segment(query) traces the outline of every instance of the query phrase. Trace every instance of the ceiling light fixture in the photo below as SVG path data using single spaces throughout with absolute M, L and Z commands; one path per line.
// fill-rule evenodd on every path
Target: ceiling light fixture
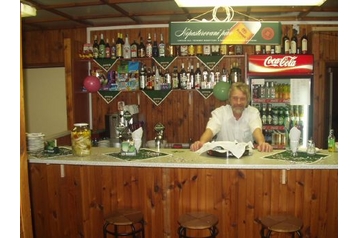
M 27 17 L 36 16 L 37 12 L 35 7 L 29 5 L 24 3 L 20 3 L 20 7 L 21 17 Z
M 319 6 L 323 4 L 326 0 L 245 0 L 220 0 L 222 1 L 212 0 L 197 1 L 191 0 L 175 0 L 175 1 L 179 7 L 213 7 L 218 6 L 218 4 L 221 6 L 232 6 L 230 7 L 239 6 Z

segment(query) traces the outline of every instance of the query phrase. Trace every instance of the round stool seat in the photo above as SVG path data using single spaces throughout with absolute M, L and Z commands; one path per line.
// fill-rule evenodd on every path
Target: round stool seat
M 105 238 L 106 238 L 107 234 L 107 233 L 112 235 L 117 238 L 118 237 L 128 236 L 137 237 L 136 234 L 137 234 L 141 233 L 143 238 L 145 237 L 144 232 L 144 221 L 143 214 L 141 211 L 130 209 L 121 209 L 110 215 L 105 218 L 105 223 L 103 226 L 103 234 Z M 131 227 L 131 231 L 125 232 L 118 232 L 118 228 L 121 226 L 129 226 Z M 114 231 L 111 231 L 107 228 L 111 225 L 114 226 Z
M 262 227 L 261 232 L 261 237 L 265 238 L 269 238 L 271 234 L 271 232 L 286 233 L 292 233 L 294 238 L 294 236 L 295 232 L 300 237 L 302 237 L 301 231 L 300 231 L 303 225 L 303 224 L 302 220 L 296 217 L 289 215 L 270 215 L 262 218 L 260 222 L 261 222 Z M 267 228 L 268 232 L 265 236 L 264 232 Z
M 218 230 L 216 226 L 218 223 L 218 218 L 216 215 L 204 212 L 193 212 L 191 213 L 187 213 L 180 216 L 178 220 L 179 226 L 178 233 L 180 238 L 186 238 L 190 237 L 186 235 L 187 229 L 196 230 L 201 230 L 208 229 L 211 235 L 206 237 L 216 237 L 218 233 Z

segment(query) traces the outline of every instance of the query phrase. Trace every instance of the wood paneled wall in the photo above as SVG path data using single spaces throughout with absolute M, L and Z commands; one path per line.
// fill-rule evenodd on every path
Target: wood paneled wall
M 95 238 L 102 237 L 102 228 L 104 216 L 122 207 L 130 207 L 138 209 L 144 212 L 146 237 L 153 238 L 171 238 L 178 237 L 176 233 L 178 227 L 177 220 L 180 215 L 186 212 L 201 210 L 215 213 L 219 218 L 219 238 L 244 237 L 259 238 L 260 227 L 258 221 L 263 215 L 278 213 L 287 213 L 300 217 L 303 221 L 303 237 L 317 237 L 334 238 L 338 237 L 338 170 L 287 170 L 287 184 L 281 184 L 282 170 L 238 169 L 198 169 L 154 168 L 64 165 L 64 177 L 61 177 L 61 165 L 30 164 L 30 170 L 32 203 L 35 237 L 68 238 L 78 237 Z M 285 237 L 277 235 L 273 237 Z
M 146 133 L 148 140 L 154 138 L 153 130 L 154 124 L 160 121 L 169 128 L 166 135 L 169 142 L 187 142 L 190 138 L 197 139 L 205 126 L 205 122 L 203 122 L 201 116 L 204 115 L 207 120 L 208 113 L 213 109 L 213 105 L 217 106 L 221 102 L 216 102 L 213 96 L 208 100 L 198 97 L 195 92 L 191 93 L 193 97 L 193 104 L 189 104 L 183 100 L 188 97 L 189 92 L 185 92 L 180 95 L 172 93 L 164 103 L 157 107 L 148 99 L 140 95 L 140 101 L 142 105 L 143 112 L 141 116 L 146 123 L 147 129 Z M 314 127 L 313 138 L 319 148 L 326 148 L 327 118 L 327 110 L 323 108 L 328 96 L 324 94 L 325 80 L 326 75 L 325 66 L 326 62 L 338 61 L 338 32 L 312 32 L 313 25 L 300 25 L 301 30 L 306 27 L 309 37 L 310 43 L 310 50 L 314 55 L 315 60 L 314 73 Z M 77 42 L 86 42 L 86 29 L 74 29 L 72 30 L 64 30 L 36 31 L 25 32 L 23 36 L 24 56 L 24 67 L 52 67 L 55 65 L 64 66 L 64 39 L 68 37 Z M 100 101 L 97 95 L 93 96 L 94 112 L 93 118 L 94 126 L 94 130 L 103 130 L 105 115 L 116 112 L 116 101 L 123 100 L 128 103 L 137 103 L 137 92 L 132 99 L 131 94 L 125 93 L 108 105 Z M 128 34 L 131 42 L 135 39 L 138 43 L 139 35 L 145 39 L 148 33 L 156 33 L 158 38 L 162 32 L 167 41 L 168 28 L 154 28 L 152 29 L 130 29 L 95 31 L 91 32 L 91 42 L 95 33 L 99 37 L 102 32 L 107 39 L 116 38 L 116 33 Z M 88 114 L 88 110 L 82 111 L 74 108 L 80 108 L 87 103 L 77 102 L 69 108 L 73 113 L 77 113 L 78 117 L 82 119 Z M 169 130 L 170 125 L 176 125 L 183 130 L 175 132 Z M 248 46 L 244 48 L 247 54 L 253 54 L 253 46 Z M 68 124 L 70 130 L 75 119 L 71 119 Z M 284 33 L 286 29 L 292 26 L 283 25 Z M 86 101 L 87 97 L 81 94 L 81 98 Z M 182 135 L 178 133 L 187 133 L 189 127 L 189 133 Z M 231 64 L 227 61 L 227 67 Z M 76 71 L 76 67 L 72 70 Z

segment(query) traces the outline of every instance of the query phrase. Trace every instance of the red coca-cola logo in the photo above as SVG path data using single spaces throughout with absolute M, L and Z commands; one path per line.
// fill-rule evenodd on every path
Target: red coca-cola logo
M 276 58 L 272 56 L 268 56 L 264 61 L 264 66 L 271 67 L 295 67 L 297 62 L 296 63 L 297 56 L 285 56 L 281 58 Z

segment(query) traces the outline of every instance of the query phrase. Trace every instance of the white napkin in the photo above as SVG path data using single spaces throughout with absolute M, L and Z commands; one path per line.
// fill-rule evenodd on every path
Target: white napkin
M 200 149 L 195 152 L 196 153 L 201 154 L 209 150 L 211 150 L 215 148 L 216 151 L 221 152 L 225 152 L 230 151 L 236 158 L 240 158 L 244 153 L 247 145 L 250 149 L 253 148 L 253 145 L 251 141 L 247 143 L 241 143 L 229 141 L 215 141 L 213 142 L 208 142 L 203 145 Z M 223 150 L 218 150 L 214 147 L 218 147 L 219 146 L 223 148 Z
M 132 136 L 135 146 L 136 150 L 138 151 L 142 144 L 142 141 L 143 129 L 144 128 L 140 127 L 139 128 L 132 132 Z
M 301 131 L 296 127 L 292 127 L 294 128 L 291 128 L 289 135 L 290 141 L 299 141 L 301 133 Z

